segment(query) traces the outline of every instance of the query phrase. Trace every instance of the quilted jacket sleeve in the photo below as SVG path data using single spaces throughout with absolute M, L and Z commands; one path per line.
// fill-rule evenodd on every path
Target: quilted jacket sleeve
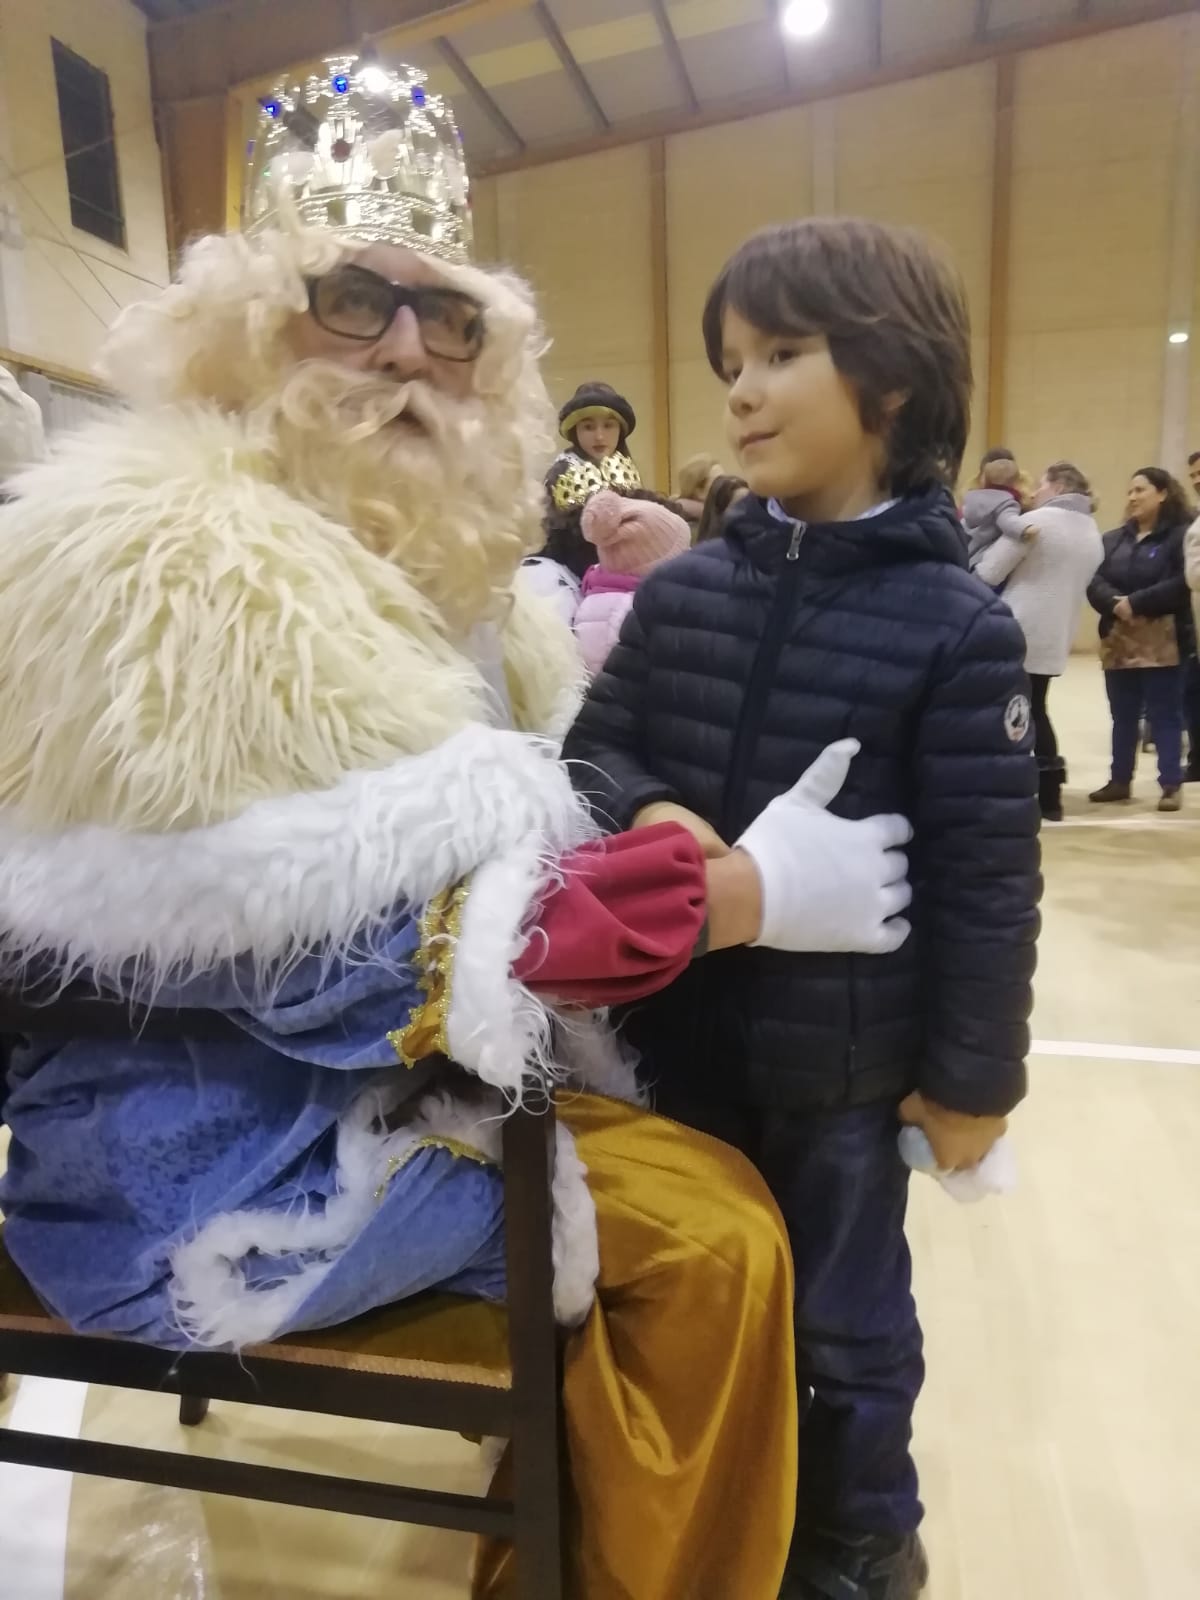
M 1001 602 L 995 601 L 981 609 L 940 666 L 918 729 L 914 777 L 914 873 L 923 907 L 922 930 L 929 981 L 926 1055 L 920 1083 L 922 1091 L 946 1107 L 972 1115 L 1005 1114 L 1024 1096 L 1041 887 L 1038 838 L 1037 769 L 1033 757 L 1023 637 L 1019 626 Z
M 645 734 L 643 719 L 647 698 L 649 659 L 647 631 L 650 624 L 646 584 L 641 585 L 621 630 L 618 643 L 594 682 L 563 749 L 575 789 L 586 796 L 601 827 L 614 834 L 630 826 L 638 810 L 656 801 L 679 800 L 676 792 L 649 771 L 643 755 Z
M 1119 529 L 1104 535 L 1104 557 L 1100 567 L 1088 586 L 1087 597 L 1093 608 L 1104 618 L 1110 617 L 1117 600 L 1122 597 L 1122 591 L 1115 586 L 1109 576 L 1109 564 L 1123 531 Z
M 1184 543 L 1184 530 L 1182 525 L 1172 531 L 1162 545 L 1167 574 L 1159 581 L 1132 592 L 1129 597 L 1130 605 L 1136 615 L 1150 617 L 1169 615 L 1182 611 L 1188 603 L 1188 587 L 1185 572 Z

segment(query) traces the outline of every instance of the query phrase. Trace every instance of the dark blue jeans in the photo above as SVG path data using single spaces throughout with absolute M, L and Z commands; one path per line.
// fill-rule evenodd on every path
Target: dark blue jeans
M 913 1409 L 924 1379 L 921 1333 L 911 1290 L 911 1261 L 904 1229 L 909 1174 L 898 1153 L 896 1109 L 891 1103 L 832 1113 L 802 1114 L 725 1107 L 677 1097 L 667 1087 L 658 1093 L 658 1110 L 740 1147 L 762 1172 L 786 1220 L 796 1271 L 795 1325 L 801 1412 L 798 1533 L 812 1527 L 848 1533 L 906 1534 L 916 1529 L 923 1515 L 910 1448 Z
M 1183 685 L 1184 717 L 1188 740 L 1188 773 L 1194 779 L 1200 772 L 1200 657 L 1192 653 L 1183 666 Z
M 1144 707 L 1156 748 L 1160 783 L 1165 787 L 1177 787 L 1182 781 L 1182 748 L 1183 726 L 1182 675 L 1180 666 L 1155 668 L 1133 668 L 1105 672 L 1106 687 L 1113 721 L 1111 774 L 1114 782 L 1128 784 L 1133 779 L 1137 756 L 1139 723 Z

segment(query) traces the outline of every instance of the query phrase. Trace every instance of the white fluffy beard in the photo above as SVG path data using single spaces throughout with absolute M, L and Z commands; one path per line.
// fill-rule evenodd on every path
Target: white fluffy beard
M 294 495 L 351 529 L 366 547 L 401 568 L 454 634 L 466 634 L 478 621 L 502 615 L 514 573 L 523 558 L 540 545 L 540 484 L 530 482 L 525 452 L 511 420 L 494 404 L 475 396 L 460 400 L 441 395 L 419 380 L 402 383 L 311 360 L 294 369 L 262 410 L 273 435 L 285 485 Z

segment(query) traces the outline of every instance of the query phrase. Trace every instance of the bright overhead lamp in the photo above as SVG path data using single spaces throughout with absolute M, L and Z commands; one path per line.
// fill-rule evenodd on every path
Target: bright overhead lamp
M 1189 333 L 1184 330 L 1178 330 L 1169 333 L 1169 343 L 1173 345 L 1186 345 L 1189 341 Z
M 362 72 L 362 80 L 363 86 L 369 93 L 380 94 L 384 93 L 389 89 L 391 81 L 388 74 L 382 67 L 375 65 L 367 65 Z
M 781 20 L 783 31 L 795 39 L 805 39 L 814 37 L 826 26 L 830 17 L 830 6 L 827 0 L 787 0 L 782 9 Z

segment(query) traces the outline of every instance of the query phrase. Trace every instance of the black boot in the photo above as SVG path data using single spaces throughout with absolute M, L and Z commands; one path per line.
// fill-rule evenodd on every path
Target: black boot
M 914 1533 L 905 1537 L 863 1536 L 856 1538 L 810 1535 L 794 1549 L 792 1561 L 778 1600 L 917 1600 L 928 1580 L 928 1561 L 919 1536 Z
M 1066 766 L 1061 757 L 1040 767 L 1039 774 L 1039 805 L 1043 820 L 1051 822 L 1059 822 L 1063 820 L 1062 789 L 1066 779 Z

